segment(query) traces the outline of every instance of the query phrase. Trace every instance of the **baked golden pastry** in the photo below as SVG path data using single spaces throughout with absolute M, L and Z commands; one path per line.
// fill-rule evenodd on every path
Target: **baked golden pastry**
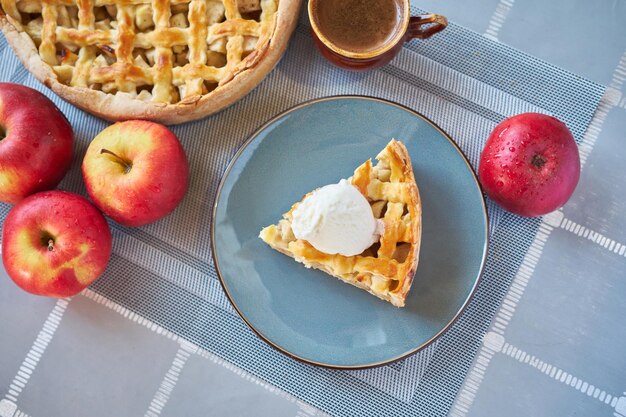
M 297 239 L 292 229 L 293 212 L 311 193 L 307 194 L 302 201 L 295 203 L 277 224 L 266 227 L 260 232 L 260 238 L 272 248 L 289 256 L 309 267 L 319 269 L 348 283 L 368 291 L 372 294 L 398 307 L 402 307 L 412 284 L 418 262 L 421 234 L 421 205 L 419 193 L 412 169 L 411 161 L 405 146 L 397 140 L 391 140 L 388 144 L 376 157 L 378 162 L 374 167 L 370 159 L 356 169 L 353 176 L 347 180 L 360 191 L 370 204 L 374 217 L 383 221 L 384 230 L 379 240 L 361 254 L 354 256 L 346 256 L 339 254 L 329 255 L 314 248 L 308 241 Z
M 297 20 L 300 0 L 0 0 L 0 26 L 7 40 L 28 70 L 38 79 L 66 100 L 91 113 L 109 120 L 140 118 L 175 124 L 199 118 L 218 111 L 234 102 L 255 87 L 276 64 L 284 51 Z

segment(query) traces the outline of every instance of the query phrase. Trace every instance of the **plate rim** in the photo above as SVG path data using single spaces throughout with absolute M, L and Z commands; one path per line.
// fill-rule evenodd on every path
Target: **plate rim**
M 483 278 L 489 247 L 489 216 L 485 196 L 477 176 L 466 155 L 449 134 L 427 117 L 419 112 L 406 106 L 387 99 L 365 95 L 332 95 L 307 100 L 286 109 L 273 116 L 254 130 L 239 147 L 231 159 L 222 175 L 215 193 L 211 217 L 210 237 L 211 241 L 211 255 L 219 281 L 230 303 L 243 321 L 260 339 L 279 352 L 303 363 L 330 369 L 345 370 L 354 370 L 374 368 L 402 360 L 428 347 L 447 332 L 464 313 L 477 291 L 479 285 Z M 273 341 L 250 323 L 233 299 L 227 285 L 224 280 L 218 261 L 215 240 L 215 227 L 218 204 L 224 184 L 233 167 L 247 147 L 269 126 L 281 118 L 299 109 L 321 102 L 342 100 L 343 99 L 354 99 L 384 103 L 408 112 L 424 120 L 437 130 L 454 148 L 459 154 L 472 175 L 472 179 L 476 184 L 479 191 L 483 217 L 485 222 L 483 247 L 479 270 L 469 293 L 453 317 L 433 336 L 413 349 L 396 356 L 380 361 L 372 363 L 355 365 L 342 365 L 320 362 L 305 358 L 287 350 Z

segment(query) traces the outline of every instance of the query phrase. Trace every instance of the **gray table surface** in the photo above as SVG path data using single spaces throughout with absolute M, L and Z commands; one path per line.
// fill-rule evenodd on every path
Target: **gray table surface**
M 578 0 L 471 0 L 460 2 L 427 0 L 413 3 L 423 9 L 441 13 L 457 23 L 609 87 L 586 136 L 581 179 L 576 193 L 564 208 L 544 218 L 542 234 L 531 246 L 527 258 L 530 271 L 517 277 L 499 311 L 450 414 L 457 416 L 509 415 L 513 416 L 592 415 L 626 417 L 626 302 L 626 174 L 626 148 L 623 143 L 626 121 L 626 0 L 607 0 L 591 4 Z M 0 416 L 108 415 L 111 398 L 120 403 L 114 408 L 124 410 L 124 415 L 206 415 L 229 416 L 251 415 L 284 417 L 325 415 L 320 411 L 210 353 L 189 344 L 155 324 L 89 291 L 68 302 L 25 295 L 0 269 Z M 107 397 L 90 388 L 96 382 L 108 386 Z M 515 303 L 523 295 L 524 304 Z M 11 401 L 19 393 L 19 403 Z

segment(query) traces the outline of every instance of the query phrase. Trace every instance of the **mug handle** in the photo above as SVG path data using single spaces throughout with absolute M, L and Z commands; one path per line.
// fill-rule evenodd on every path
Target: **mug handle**
M 424 39 L 428 38 L 446 28 L 448 24 L 448 20 L 445 16 L 436 14 L 426 14 L 424 15 L 419 15 L 410 17 L 406 40 L 416 39 L 414 38 Z M 423 26 L 429 24 L 433 24 L 433 25 L 423 28 Z

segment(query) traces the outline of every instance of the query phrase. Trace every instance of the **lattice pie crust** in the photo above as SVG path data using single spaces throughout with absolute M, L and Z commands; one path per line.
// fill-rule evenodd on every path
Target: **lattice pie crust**
M 240 98 L 257 85 L 280 59 L 296 22 L 300 0 L 0 0 L 0 28 L 25 66 L 41 81 L 66 100 L 98 116 L 111 120 L 138 118 L 150 119 L 170 124 L 196 119 L 218 111 Z

